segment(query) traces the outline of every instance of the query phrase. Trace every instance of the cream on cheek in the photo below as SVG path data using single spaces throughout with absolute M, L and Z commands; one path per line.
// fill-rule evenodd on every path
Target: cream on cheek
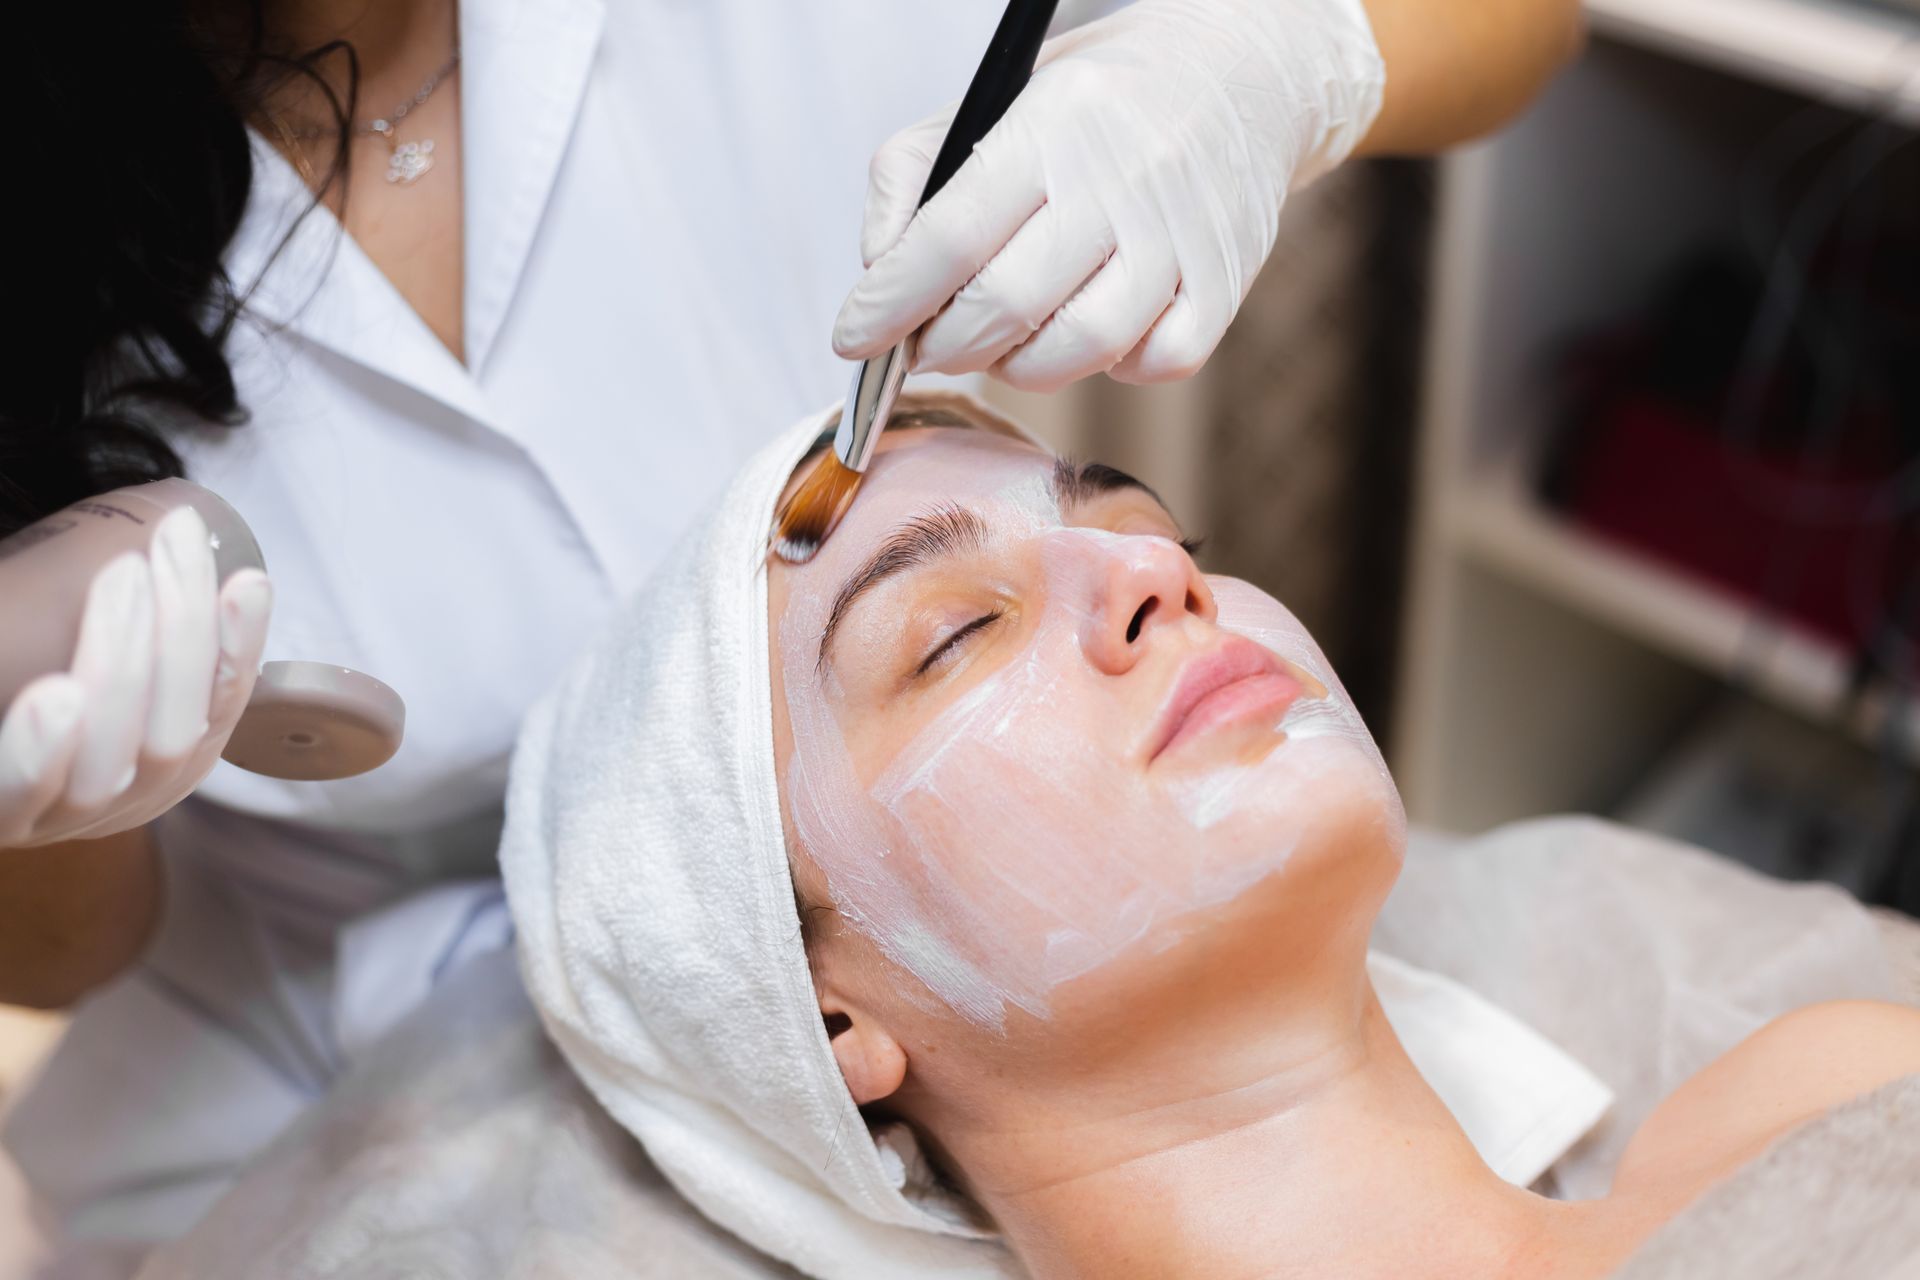
M 1265 760 L 1247 765 L 1228 765 L 1182 781 L 1176 786 L 1183 810 L 1196 829 L 1207 830 L 1233 818 L 1269 809 L 1276 774 L 1288 771 L 1327 780 L 1336 773 L 1348 776 L 1350 786 L 1371 783 L 1380 791 L 1379 811 L 1389 839 L 1397 848 L 1405 845 L 1405 816 L 1395 784 L 1373 738 L 1311 635 L 1277 599 L 1242 580 L 1215 576 L 1210 580 L 1220 628 L 1259 642 L 1315 684 L 1314 695 L 1293 702 L 1278 723 L 1286 745 Z
M 1028 565 L 1019 648 L 932 717 L 875 775 L 861 779 L 835 711 L 843 703 L 831 672 L 818 673 L 813 658 L 825 607 L 821 594 L 796 591 L 781 622 L 783 669 L 794 747 L 786 778 L 795 831 L 822 871 L 842 915 L 939 1000 L 977 1025 L 1001 1027 L 1011 1006 L 1045 1018 L 1056 989 L 1134 947 L 1161 948 L 1177 941 L 1188 917 L 1232 898 L 1285 864 L 1304 828 L 1297 819 L 1331 777 L 1371 772 L 1379 757 L 1297 624 L 1250 607 L 1238 628 L 1317 678 L 1328 693 L 1294 703 L 1287 713 L 1287 733 L 1303 740 L 1262 759 L 1162 781 L 1147 776 L 1126 754 L 1146 730 L 1140 700 L 1116 696 L 1113 676 L 1092 664 L 1088 638 L 1104 623 L 1105 584 L 1125 577 L 1126 559 L 1165 553 L 1165 541 L 1066 526 L 1030 458 L 969 504 L 995 531 L 995 552 Z M 911 498 L 916 479 L 937 483 L 916 453 L 901 454 L 890 494 Z

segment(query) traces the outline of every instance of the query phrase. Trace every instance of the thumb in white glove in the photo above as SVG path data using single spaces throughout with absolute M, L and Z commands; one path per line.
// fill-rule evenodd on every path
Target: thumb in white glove
M 914 207 L 955 108 L 898 133 L 873 158 L 862 241 L 866 270 L 840 311 L 834 349 L 849 360 L 876 355 L 921 326 L 914 368 L 953 373 L 990 369 L 1013 386 L 1048 391 L 1103 369 L 1122 382 L 1158 382 L 1187 377 L 1204 365 L 1272 247 L 1286 194 L 1336 165 L 1357 147 L 1379 110 L 1385 73 L 1361 0 L 1138 0 L 1113 15 L 1046 43 L 1034 79 L 945 187 L 916 217 Z
M 90 587 L 71 668 L 36 680 L 18 693 L 0 723 L 0 849 L 111 835 L 142 825 L 178 803 L 211 771 L 247 702 L 257 675 L 271 607 L 271 585 L 259 570 L 242 569 L 220 586 L 206 524 L 192 508 L 178 508 L 159 521 L 146 553 L 128 552 L 101 568 Z

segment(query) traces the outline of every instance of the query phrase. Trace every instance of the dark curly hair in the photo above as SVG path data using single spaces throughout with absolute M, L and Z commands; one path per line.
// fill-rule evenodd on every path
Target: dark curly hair
M 10 331 L 0 351 L 0 537 L 85 496 L 128 483 L 182 474 L 182 462 L 155 427 L 155 410 L 183 410 L 217 430 L 245 421 L 225 346 L 245 302 L 221 262 L 245 210 L 253 174 L 246 125 L 273 91 L 297 76 L 318 84 L 332 113 L 333 156 L 314 204 L 332 190 L 344 200 L 345 158 L 359 71 L 351 47 L 339 40 L 301 53 L 274 47 L 264 0 L 35 0 L 12 15 L 26 35 L 6 41 L 15 176 L 0 207 L 6 209 L 4 304 Z M 343 60 L 346 92 L 337 92 L 319 72 L 329 58 Z

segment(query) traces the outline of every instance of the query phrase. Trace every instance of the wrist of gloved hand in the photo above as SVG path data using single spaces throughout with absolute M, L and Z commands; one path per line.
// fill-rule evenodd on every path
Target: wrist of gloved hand
M 0 720 L 0 849 L 111 835 L 142 825 L 178 803 L 212 770 L 253 689 L 271 608 L 271 587 L 264 573 L 246 568 L 219 585 L 205 523 L 191 508 L 181 508 L 158 523 L 147 552 L 121 555 L 100 570 L 91 584 L 70 669 L 38 679 L 19 692 Z
M 1271 248 L 1287 193 L 1334 166 L 1359 146 L 1379 109 L 1385 74 L 1361 0 L 1139 0 L 1113 15 L 1048 42 L 1031 84 L 938 196 L 916 214 L 914 206 L 953 109 L 898 134 L 873 159 L 862 247 L 868 267 L 843 307 L 833 338 L 840 355 L 864 359 L 919 329 L 916 367 L 953 373 L 989 369 L 1015 385 L 1045 391 L 1103 369 L 1125 381 L 1163 381 L 1191 375 L 1212 352 Z

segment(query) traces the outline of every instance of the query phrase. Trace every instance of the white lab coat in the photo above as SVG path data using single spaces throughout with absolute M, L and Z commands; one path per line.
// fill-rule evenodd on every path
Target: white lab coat
M 323 209 L 288 228 L 309 197 L 286 161 L 256 138 L 254 195 L 227 262 L 236 283 L 260 282 L 232 351 L 249 424 L 174 433 L 192 476 L 231 500 L 256 532 L 277 592 L 266 656 L 340 662 L 388 681 L 407 701 L 406 741 L 391 763 L 361 778 L 325 784 L 274 781 L 222 766 L 159 827 L 169 886 L 161 933 L 141 966 L 87 1003 L 43 1079 L 9 1116 L 4 1141 L 22 1168 L 78 1235 L 150 1241 L 177 1233 L 201 1214 L 244 1161 L 322 1091 L 359 1045 L 404 1011 L 487 922 L 488 890 L 448 881 L 491 876 L 505 768 L 522 714 L 621 595 L 638 585 L 687 520 L 769 434 L 842 392 L 849 371 L 827 344 L 834 312 L 856 275 L 867 160 L 883 139 L 961 92 L 999 16 L 999 0 L 920 4 L 811 0 L 803 4 L 670 0 L 461 0 L 466 364 L 455 359 Z

